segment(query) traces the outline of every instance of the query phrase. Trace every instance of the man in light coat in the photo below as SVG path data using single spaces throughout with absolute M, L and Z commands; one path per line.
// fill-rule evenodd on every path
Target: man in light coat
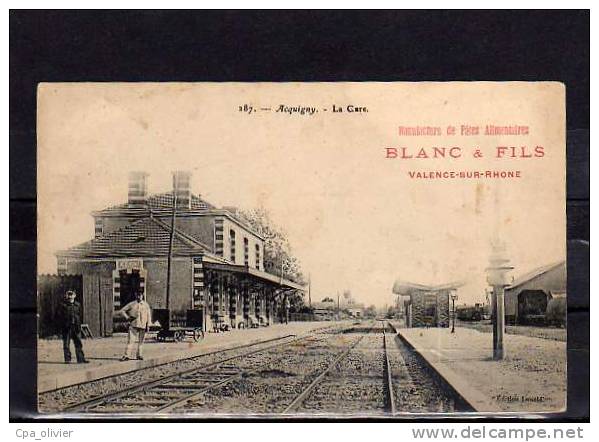
M 134 342 L 137 342 L 137 348 L 136 359 L 143 361 L 142 348 L 146 333 L 149 329 L 151 322 L 151 309 L 148 303 L 144 301 L 142 291 L 136 292 L 136 300 L 129 303 L 122 308 L 121 313 L 129 322 L 128 341 L 125 353 L 121 359 L 123 361 L 131 359 Z

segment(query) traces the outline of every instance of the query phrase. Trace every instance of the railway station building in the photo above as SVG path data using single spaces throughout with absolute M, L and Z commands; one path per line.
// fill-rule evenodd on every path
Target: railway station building
M 191 175 L 186 172 L 173 172 L 173 188 L 170 192 L 153 195 L 147 195 L 147 173 L 135 172 L 129 175 L 128 202 L 91 213 L 95 228 L 95 238 L 57 253 L 58 275 L 82 275 L 84 321 L 90 323 L 103 335 L 108 335 L 118 328 L 119 316 L 114 314 L 124 305 L 134 299 L 137 291 L 142 291 L 152 309 L 169 309 L 172 321 L 183 323 L 190 310 L 200 311 L 204 329 L 226 326 L 230 328 L 249 327 L 287 321 L 289 312 L 288 296 L 293 292 L 305 290 L 302 285 L 267 272 L 264 268 L 264 238 L 243 220 L 230 211 L 217 208 L 191 192 Z
M 397 280 L 393 287 L 393 293 L 401 297 L 401 302 L 403 302 L 403 311 L 406 327 L 449 327 L 450 319 L 450 298 L 451 292 L 457 290 L 460 284 L 452 283 L 434 286 L 423 285 Z

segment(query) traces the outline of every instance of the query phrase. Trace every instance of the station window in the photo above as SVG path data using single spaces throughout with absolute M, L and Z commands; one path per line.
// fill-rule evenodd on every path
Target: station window
M 257 243 L 255 246 L 255 251 L 256 263 L 255 265 L 256 269 L 260 270 L 260 247 Z
M 203 290 L 199 288 L 194 288 L 193 290 L 193 294 L 194 304 L 199 306 L 204 304 L 204 297 Z
M 249 242 L 248 238 L 244 238 L 244 265 L 248 266 L 249 264 Z
M 236 240 L 235 231 L 231 229 L 229 234 L 230 238 L 230 260 L 235 263 L 236 257 L 236 246 L 235 242 Z
M 101 218 L 95 218 L 95 236 L 96 238 L 102 236 L 103 234 L 103 219 Z
M 219 256 L 224 256 L 223 243 L 224 238 L 223 237 L 223 225 L 221 219 L 216 219 L 214 222 L 214 235 L 215 243 L 214 241 L 215 250 L 215 254 Z

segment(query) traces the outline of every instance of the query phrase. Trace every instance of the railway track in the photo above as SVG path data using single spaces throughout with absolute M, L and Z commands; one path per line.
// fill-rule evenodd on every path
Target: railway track
M 258 355 L 263 359 L 257 364 L 248 363 L 248 361 L 244 361 L 243 367 L 236 366 L 231 368 L 234 370 L 227 378 L 208 385 L 196 392 L 184 396 L 158 409 L 157 412 L 172 412 L 177 413 L 192 412 L 197 406 L 194 401 L 207 393 L 227 384 L 237 381 L 242 381 L 255 373 L 262 372 L 271 373 L 276 372 L 276 367 L 287 358 L 287 354 L 277 351 L 275 355 L 263 354 Z M 346 348 L 344 347 L 334 358 L 333 362 L 325 364 L 329 367 L 333 366 L 335 362 L 342 359 L 349 350 L 359 343 L 362 338 L 357 338 Z M 316 340 L 313 342 L 307 342 L 308 345 L 303 349 L 307 353 L 319 346 L 322 342 L 335 339 L 336 335 L 330 335 L 321 340 Z M 285 403 L 289 395 L 294 393 L 295 389 L 291 388 L 286 396 L 285 394 L 278 397 L 278 403 Z M 302 392 L 291 402 L 300 402 L 299 396 L 305 395 L 307 390 L 304 388 Z M 310 385 L 317 383 L 322 374 L 315 378 Z
M 323 413 L 328 414 L 347 413 L 370 414 L 395 414 L 395 408 L 394 389 L 387 349 L 389 345 L 387 341 L 386 325 L 383 321 L 374 325 L 355 342 L 339 355 L 333 363 L 328 367 L 284 410 L 284 414 L 301 413 Z
M 142 382 L 132 387 L 116 392 L 100 396 L 66 407 L 64 411 L 105 414 L 110 413 L 167 413 L 185 404 L 208 391 L 242 378 L 281 359 L 280 349 L 298 342 L 314 339 L 319 340 L 317 336 L 331 334 L 329 330 L 319 330 L 313 333 L 238 354 L 204 365 L 187 369 L 158 379 Z
M 392 416 L 404 412 L 428 412 L 469 411 L 468 406 L 455 392 L 432 373 L 414 353 L 397 339 L 395 331 L 384 321 L 341 328 L 315 331 L 307 335 L 278 341 L 239 353 L 230 354 L 213 362 L 189 368 L 115 392 L 90 399 L 68 407 L 68 411 L 103 415 L 108 413 L 197 415 L 202 416 L 217 414 L 286 414 L 336 415 L 341 414 Z
M 334 361 L 319 374 L 283 411 L 283 414 L 288 414 L 297 412 L 310 395 L 325 378 L 342 360 L 346 358 L 353 349 L 363 340 L 364 336 L 361 336 L 337 356 Z
M 128 391 L 133 391 L 156 380 L 166 379 L 170 376 L 179 374 L 202 367 L 208 366 L 244 352 L 250 349 L 257 349 L 277 342 L 282 343 L 297 338 L 295 334 L 283 336 L 205 353 L 154 366 L 128 372 L 62 388 L 41 393 L 38 397 L 40 409 L 45 412 L 61 412 L 84 411 L 87 406 L 113 394 L 121 394 Z M 312 332 L 314 333 L 328 329 L 332 327 L 323 327 Z

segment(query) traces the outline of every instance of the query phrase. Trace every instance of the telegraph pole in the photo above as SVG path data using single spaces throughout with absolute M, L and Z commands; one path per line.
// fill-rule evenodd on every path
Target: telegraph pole
M 310 309 L 311 307 L 311 276 L 309 273 L 308 278 L 308 288 L 309 304 Z
M 166 293 L 166 309 L 168 310 L 170 307 L 170 293 L 172 274 L 172 259 L 174 242 L 175 226 L 176 215 L 177 197 L 177 191 L 178 181 L 174 175 L 173 178 L 173 204 L 171 226 L 167 264 L 167 270 Z

